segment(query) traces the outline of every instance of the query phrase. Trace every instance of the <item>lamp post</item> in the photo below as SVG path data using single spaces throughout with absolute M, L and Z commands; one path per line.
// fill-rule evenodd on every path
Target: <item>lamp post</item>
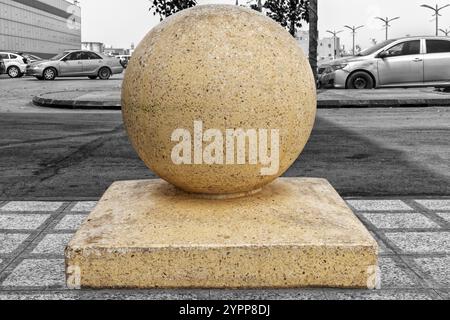
M 448 29 L 439 29 L 439 31 L 440 31 L 444 34 L 445 34 L 446 37 L 448 37 L 450 33 L 450 30 Z
M 338 34 L 344 31 L 340 30 L 341 31 L 333 31 L 327 30 L 326 32 L 331 34 L 333 35 L 334 47 L 334 59 L 336 59 L 337 52 L 336 47 L 336 39 Z
M 385 23 L 386 35 L 386 39 L 387 41 L 389 37 L 388 36 L 388 31 L 390 26 L 390 22 L 391 22 L 395 20 L 400 19 L 400 17 L 397 17 L 390 19 L 387 17 L 386 18 L 376 17 L 376 19 L 383 21 L 384 25 Z
M 440 11 L 445 8 L 450 6 L 450 4 L 445 5 L 441 7 L 440 7 L 436 4 L 435 8 L 429 5 L 424 5 L 426 4 L 422 5 L 421 6 L 421 7 L 429 9 L 433 11 L 434 11 L 434 15 L 432 16 L 436 16 L 436 36 L 440 35 L 439 34 L 439 21 Z
M 353 55 L 355 55 L 355 41 L 356 31 L 361 28 L 365 26 L 362 25 L 357 27 L 355 26 L 351 27 L 351 26 L 346 25 L 343 27 L 350 29 L 352 31 L 353 39 Z

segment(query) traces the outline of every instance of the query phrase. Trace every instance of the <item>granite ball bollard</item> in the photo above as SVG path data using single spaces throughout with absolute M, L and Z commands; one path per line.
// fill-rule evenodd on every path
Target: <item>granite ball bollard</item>
M 189 193 L 230 197 L 256 192 L 286 172 L 303 150 L 311 134 L 316 114 L 316 97 L 315 84 L 309 64 L 304 54 L 292 36 L 274 21 L 254 11 L 235 6 L 209 5 L 185 10 L 167 19 L 148 33 L 136 50 L 130 63 L 123 83 L 122 98 L 123 116 L 127 132 L 134 147 L 147 166 L 164 180 Z
M 348 288 L 376 288 L 378 281 L 378 248 L 375 240 L 331 185 L 323 179 L 283 178 L 265 186 L 284 173 L 297 158 L 309 139 L 316 113 L 315 85 L 308 62 L 294 39 L 273 21 L 255 12 L 235 6 L 202 6 L 184 11 L 166 20 L 150 32 L 137 48 L 127 70 L 122 92 L 124 122 L 133 145 L 145 163 L 163 179 L 117 182 L 111 185 L 69 244 L 65 252 L 67 284 L 69 288 L 122 289 L 191 288 L 220 289 L 302 288 L 319 287 Z M 261 194 L 243 197 L 261 190 Z

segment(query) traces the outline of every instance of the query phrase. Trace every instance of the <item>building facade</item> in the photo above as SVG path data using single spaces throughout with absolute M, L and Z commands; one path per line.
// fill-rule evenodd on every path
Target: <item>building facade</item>
M 64 50 L 77 49 L 81 49 L 81 9 L 77 1 L 71 2 L 63 0 L 0 0 L 0 51 L 24 52 L 34 54 L 43 58 L 49 58 Z
M 296 39 L 298 43 L 303 50 L 306 56 L 307 55 L 308 57 L 309 53 L 309 31 L 299 30 L 296 35 Z
M 318 45 L 318 61 L 320 62 L 324 62 L 332 60 L 336 58 L 337 59 L 341 58 L 341 42 L 339 37 L 333 38 L 335 37 L 327 37 L 319 40 Z
M 105 46 L 103 43 L 99 42 L 82 42 L 81 48 L 84 50 L 87 50 L 99 53 L 103 53 L 104 52 Z
M 111 56 L 128 55 L 130 55 L 131 50 L 130 49 L 122 48 L 114 48 L 110 47 L 112 48 L 105 48 L 104 50 L 104 54 Z
M 340 48 L 341 42 L 339 37 L 333 38 L 335 37 L 326 37 L 318 40 L 318 49 L 317 47 L 318 55 L 318 62 L 320 63 L 327 62 L 335 58 L 333 57 L 340 58 L 342 53 Z M 302 48 L 306 55 L 310 54 L 309 53 L 309 31 L 301 30 L 297 32 L 296 39 L 298 44 Z

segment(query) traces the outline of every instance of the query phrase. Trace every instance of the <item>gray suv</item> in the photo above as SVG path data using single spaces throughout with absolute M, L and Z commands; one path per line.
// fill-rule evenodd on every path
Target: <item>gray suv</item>
M 388 40 L 362 52 L 356 56 L 336 60 L 331 62 L 324 75 L 328 84 L 336 88 L 357 89 L 368 89 L 386 87 L 391 87 L 450 86 L 450 38 L 438 37 L 410 37 L 406 38 Z
M 26 75 L 33 76 L 40 80 L 53 80 L 57 77 L 88 77 L 91 79 L 95 79 L 99 78 L 103 80 L 107 80 L 114 74 L 118 74 L 123 72 L 123 68 L 118 59 L 108 57 L 94 52 L 82 50 L 77 50 L 73 51 L 66 51 L 56 56 L 49 60 L 38 61 L 27 66 Z

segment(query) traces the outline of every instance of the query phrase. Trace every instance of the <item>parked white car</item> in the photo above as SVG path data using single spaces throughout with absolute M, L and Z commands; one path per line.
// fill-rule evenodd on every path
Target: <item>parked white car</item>
M 83 50 L 72 50 L 70 51 L 66 51 L 53 57 L 52 59 L 39 61 L 28 65 L 27 70 L 27 75 L 35 77 L 40 80 L 53 80 L 57 77 L 88 77 L 93 80 L 99 78 L 103 80 L 109 79 L 112 75 L 122 73 L 124 70 L 118 59 L 106 57 L 106 56 L 91 51 Z
M 27 66 L 26 59 L 18 54 L 14 53 L 6 52 L 0 52 L 0 57 L 3 61 L 5 65 L 6 73 L 12 78 L 18 78 L 23 76 L 26 72 Z
M 424 36 L 426 37 L 410 37 L 388 40 L 363 51 L 355 56 L 336 60 L 329 63 L 330 67 L 325 70 L 324 74 L 327 78 L 325 82 L 335 88 L 358 89 L 369 89 L 387 87 L 450 87 L 450 38 L 444 37 Z

